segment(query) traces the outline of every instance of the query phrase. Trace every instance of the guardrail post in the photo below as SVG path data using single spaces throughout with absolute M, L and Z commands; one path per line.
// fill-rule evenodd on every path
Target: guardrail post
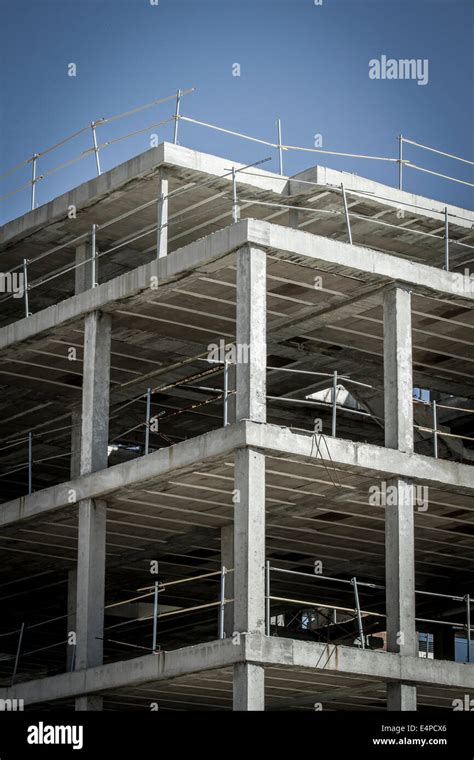
M 448 209 L 449 208 L 445 207 L 445 270 L 449 272 L 449 226 Z
M 358 590 L 357 581 L 356 577 L 351 578 L 351 583 L 354 589 L 354 593 L 357 615 L 358 623 L 359 635 L 361 642 L 361 648 L 365 650 L 365 644 L 363 627 L 360 606 Z
M 12 675 L 11 686 L 13 686 L 15 682 L 18 665 L 21 647 L 24 633 L 25 623 L 23 622 L 21 626 L 17 649 L 15 660 L 13 673 Z
M 32 434 L 30 431 L 28 434 L 28 495 L 32 495 L 32 468 L 33 464 L 32 451 Z
M 25 312 L 25 318 L 31 316 L 29 309 L 29 303 L 28 288 L 29 290 L 28 281 L 28 272 L 27 267 L 28 263 L 28 259 L 24 258 L 23 261 L 23 289 Z
M 93 223 L 91 233 L 91 264 L 92 284 L 92 288 L 98 287 L 97 276 L 97 256 L 96 233 L 97 225 Z
M 149 454 L 149 444 L 150 430 L 151 408 L 151 390 L 150 386 L 147 390 L 146 411 L 145 439 L 145 455 Z
M 345 218 L 347 227 L 347 231 L 350 245 L 352 245 L 352 235 L 348 208 L 346 195 L 344 185 L 345 184 L 341 183 L 341 189 L 343 201 Z
M 97 173 L 99 177 L 101 174 L 101 169 L 99 155 L 99 150 L 97 142 L 96 131 L 95 132 L 96 122 L 92 121 L 90 125 L 92 132 L 93 146 L 95 157 Z
M 221 569 L 220 580 L 220 604 L 219 609 L 218 632 L 218 639 L 225 639 L 224 625 L 225 603 L 226 605 L 225 592 L 225 579 L 227 571 L 226 567 L 222 565 Z
M 271 619 L 270 612 L 270 605 L 271 601 L 270 596 L 270 572 L 271 568 L 270 565 L 270 561 L 266 561 L 265 570 L 265 602 L 266 606 L 265 611 L 265 620 L 266 628 L 265 632 L 267 636 L 270 636 L 271 628 L 270 623 Z
M 466 605 L 466 622 L 467 644 L 467 662 L 470 663 L 471 661 L 471 634 L 470 611 L 470 596 L 468 593 L 465 597 Z
M 159 599 L 159 581 L 155 581 L 154 594 L 154 599 L 153 622 L 153 627 L 152 650 L 154 654 L 156 652 L 157 642 L 157 624 L 159 613 L 158 605 Z
M 433 444 L 434 458 L 438 458 L 438 449 L 437 426 L 437 404 L 434 399 L 432 402 L 432 415 L 433 437 Z
M 398 159 L 399 167 L 399 190 L 403 190 L 403 137 L 401 133 L 398 137 L 399 143 L 399 161 Z
M 225 427 L 229 424 L 228 419 L 228 398 L 229 372 L 228 361 L 226 357 L 224 359 L 224 394 L 223 405 L 224 407 L 223 412 L 223 416 L 224 418 L 223 421 Z
M 237 186 L 236 171 L 234 165 L 232 168 L 232 192 L 233 196 L 232 213 L 233 222 L 235 223 L 239 221 L 240 217 L 240 210 L 238 205 L 237 190 Z
M 34 210 L 35 206 L 35 189 L 37 180 L 36 173 L 37 164 L 37 160 L 40 154 L 34 153 L 32 157 L 32 175 L 31 186 L 32 184 L 31 191 L 31 210 Z
M 283 176 L 283 170 L 282 147 L 282 141 L 281 124 L 281 120 L 277 119 L 276 123 L 277 127 L 278 141 L 279 166 L 279 174 Z
M 175 113 L 174 120 L 175 118 L 174 129 L 173 142 L 176 146 L 178 137 L 178 126 L 180 115 L 180 108 L 181 90 L 178 88 L 176 96 L 176 104 Z
M 338 374 L 336 369 L 333 374 L 332 402 L 332 437 L 336 437 L 337 403 L 337 392 Z

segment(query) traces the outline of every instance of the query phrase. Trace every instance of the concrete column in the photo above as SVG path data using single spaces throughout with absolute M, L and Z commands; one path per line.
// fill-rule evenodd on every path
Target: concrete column
M 160 168 L 158 186 L 157 221 L 158 226 L 157 235 L 157 257 L 160 258 L 166 256 L 168 252 L 168 200 L 167 196 L 169 191 L 169 184 L 166 171 Z M 166 196 L 161 200 L 161 195 Z
M 237 252 L 237 308 L 236 351 L 237 355 L 236 376 L 237 393 L 236 404 L 236 420 L 247 419 L 262 422 L 266 420 L 266 255 L 263 250 L 246 246 Z
M 76 629 L 77 639 L 75 669 L 78 670 L 102 664 L 103 655 L 105 578 L 106 503 L 100 500 L 84 499 L 79 504 L 79 525 L 78 548 Z M 76 710 L 102 710 L 101 698 L 85 696 L 76 700 Z
M 234 631 L 243 633 L 248 632 L 264 634 L 265 630 L 265 456 L 251 447 L 235 451 L 234 537 Z M 263 710 L 264 702 L 264 667 L 246 663 L 234 666 L 234 710 Z
M 82 415 L 81 442 L 81 474 L 87 474 L 107 467 L 108 451 L 109 405 L 110 356 L 111 342 L 111 316 L 105 313 L 96 311 L 85 316 L 84 341 Z
M 75 279 L 75 294 L 81 293 L 92 287 L 92 267 L 90 259 L 92 250 L 90 240 L 86 240 L 75 248 L 75 261 L 76 267 L 74 271 Z M 96 262 L 97 267 L 98 262 Z
M 412 370 L 411 293 L 400 287 L 395 286 L 385 290 L 383 307 L 384 323 L 384 403 L 385 425 L 385 446 L 405 452 L 413 452 L 414 448 L 412 391 L 413 391 Z
M 101 664 L 103 659 L 106 517 L 106 503 L 98 500 L 84 499 L 79 504 L 76 627 L 77 638 L 75 668 L 79 670 Z M 108 450 L 110 360 L 111 338 L 111 315 L 96 311 L 85 316 L 81 443 L 81 475 L 107 468 Z M 85 696 L 76 699 L 76 710 L 102 710 L 102 698 Z
M 71 479 L 75 479 L 81 476 L 81 439 L 82 417 L 82 411 L 80 406 L 78 407 L 74 407 L 71 412 L 71 421 L 72 425 L 71 436 L 71 448 L 70 475 Z
M 386 598 L 387 626 L 387 650 L 404 656 L 418 656 L 418 645 L 415 618 L 414 522 L 414 501 L 412 484 L 402 479 L 394 479 L 387 484 L 387 494 L 391 494 L 385 508 Z M 384 292 L 384 380 L 385 446 L 409 453 L 414 451 L 412 391 L 413 386 L 412 371 L 411 295 L 406 289 L 394 285 Z M 416 687 L 402 684 L 387 684 L 387 710 L 416 710 Z
M 234 666 L 233 697 L 233 711 L 264 711 L 264 669 L 262 666 L 249 663 L 239 663 Z
M 229 569 L 234 569 L 234 528 L 233 524 L 225 525 L 221 530 L 221 565 Z M 224 614 L 224 631 L 226 638 L 231 637 L 234 629 L 233 626 L 234 606 L 232 602 L 225 605 Z M 226 599 L 232 599 L 234 595 L 234 573 L 231 572 L 225 575 L 225 595 Z
M 393 494 L 385 508 L 386 595 L 387 633 L 387 651 L 397 652 L 402 656 L 418 657 L 418 641 L 416 632 L 415 613 L 414 525 L 414 505 L 412 484 L 401 479 L 393 479 L 387 485 L 387 492 Z M 387 710 L 416 710 L 416 687 L 395 683 L 387 685 Z
M 289 223 L 290 227 L 297 229 L 298 229 L 299 225 L 299 214 L 300 212 L 296 209 L 290 209 L 289 212 Z
M 67 672 L 71 672 L 74 668 L 75 656 L 75 644 L 69 642 L 69 637 L 71 633 L 76 633 L 76 617 L 77 595 L 77 570 L 73 569 L 68 572 L 67 599 L 67 632 L 68 640 L 67 647 L 66 666 Z

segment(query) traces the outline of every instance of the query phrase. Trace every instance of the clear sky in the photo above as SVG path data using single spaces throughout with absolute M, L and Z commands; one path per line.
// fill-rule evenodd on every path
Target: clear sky
M 281 117 L 284 143 L 314 148 L 314 134 L 321 134 L 324 149 L 396 157 L 399 132 L 417 141 L 473 160 L 473 0 L 323 0 L 320 6 L 313 0 L 161 0 L 154 6 L 151 0 L 1 0 L 0 55 L 2 69 L 0 173 L 95 119 L 112 115 L 175 92 L 177 88 L 197 87 L 196 92 L 182 99 L 183 114 L 264 139 L 276 140 L 275 118 Z M 277 170 L 275 150 L 181 122 L 179 143 L 248 163 L 272 155 L 265 168 Z M 358 173 L 389 184 L 397 183 L 397 165 L 373 161 L 293 153 L 284 155 L 284 173 L 292 174 L 316 163 Z M 472 208 L 472 189 L 407 169 L 405 186 L 407 190 Z M 413 79 L 370 79 L 369 60 L 387 58 L 428 60 L 428 84 L 420 85 Z M 40 204 L 95 174 L 94 158 L 90 156 L 38 183 L 37 199 Z M 172 124 L 106 148 L 100 156 L 104 170 L 150 147 L 150 134 L 158 131 L 159 141 L 172 139 Z M 171 102 L 98 129 L 99 143 L 171 116 Z M 407 146 L 405 157 L 420 165 L 470 181 L 471 166 Z M 90 147 L 90 131 L 38 161 L 40 174 Z M 1 204 L 3 220 L 28 210 L 29 189 Z M 28 182 L 29 165 L 0 184 L 0 195 Z M 70 62 L 77 66 L 76 77 L 67 76 Z M 233 76 L 235 62 L 240 65 L 240 76 Z

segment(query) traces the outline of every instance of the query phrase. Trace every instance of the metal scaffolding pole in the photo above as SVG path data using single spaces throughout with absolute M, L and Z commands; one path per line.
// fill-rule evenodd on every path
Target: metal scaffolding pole
M 91 126 L 93 143 L 93 148 L 95 156 L 97 175 L 100 176 L 101 174 L 101 168 L 100 164 L 99 151 L 96 134 L 95 128 L 96 126 L 96 122 L 92 121 L 90 125 Z
M 176 146 L 178 137 L 178 126 L 180 115 L 180 107 L 181 91 L 182 90 L 178 89 L 176 95 L 176 103 L 175 114 L 174 118 L 175 120 L 174 127 L 173 142 Z
M 332 404 L 332 437 L 336 437 L 337 405 L 337 392 L 338 374 L 336 369 L 333 374 Z
M 361 644 L 362 649 L 365 649 L 365 641 L 362 621 L 358 590 L 357 581 L 356 577 L 352 577 L 351 582 L 354 589 L 354 593 L 357 615 L 359 633 Z
M 153 622 L 152 652 L 156 652 L 157 642 L 157 625 L 159 610 L 158 611 L 159 591 L 159 582 L 155 580 L 154 589 L 154 599 Z

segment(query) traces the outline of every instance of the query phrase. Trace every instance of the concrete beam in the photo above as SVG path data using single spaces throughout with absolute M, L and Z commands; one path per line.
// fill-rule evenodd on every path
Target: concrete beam
M 237 662 L 244 660 L 244 636 L 238 643 L 230 639 L 211 642 L 183 648 L 172 651 L 161 651 L 124 661 L 120 661 L 82 670 L 20 683 L 10 688 L 0 688 L 0 699 L 18 691 L 27 706 L 58 699 L 71 699 L 84 695 L 96 695 L 110 690 L 166 680 L 188 674 L 232 666 Z
M 474 280 L 458 273 L 448 272 L 360 246 L 351 245 L 290 228 L 248 218 L 173 252 L 173 255 L 164 257 L 111 280 L 83 294 L 76 295 L 26 318 L 17 321 L 0 329 L 0 350 L 35 337 L 41 333 L 80 318 L 96 309 L 113 311 L 119 303 L 147 291 L 154 280 L 165 286 L 201 267 L 221 268 L 225 256 L 247 244 L 253 247 L 276 250 L 288 255 L 305 257 L 319 263 L 340 266 L 352 271 L 370 275 L 374 284 L 389 284 L 395 281 L 409 285 L 414 292 L 451 299 L 474 300 Z
M 109 468 L 2 504 L 0 511 L 0 527 L 66 508 L 84 498 L 103 498 L 121 488 L 154 482 L 198 464 L 221 459 L 238 448 L 248 446 L 274 456 L 283 455 L 301 458 L 306 461 L 330 461 L 356 472 L 364 473 L 378 480 L 399 477 L 436 488 L 451 488 L 458 493 L 474 494 L 474 470 L 472 466 L 415 454 L 407 454 L 375 445 L 328 437 L 326 441 L 331 459 L 326 454 L 325 448 L 315 445 L 314 435 L 300 433 L 275 425 L 242 421 L 233 425 L 207 433 L 150 454 Z
M 381 682 L 402 682 L 409 685 L 455 688 L 463 692 L 473 688 L 474 665 L 432 660 L 416 657 L 403 657 L 395 653 L 377 652 L 356 648 L 250 634 L 240 636 L 240 640 L 225 639 L 112 663 L 84 670 L 18 683 L 11 687 L 0 688 L 0 699 L 24 699 L 26 706 L 59 699 L 73 698 L 82 694 L 97 694 L 116 689 L 167 680 L 188 674 L 229 667 L 241 662 L 277 667 L 307 669 L 308 673 L 317 672 L 354 676 Z
M 372 444 L 360 443 L 326 436 L 324 447 L 316 445 L 314 434 L 296 432 L 284 427 L 269 424 L 263 425 L 246 421 L 246 445 L 262 450 L 268 454 L 301 457 L 307 461 L 322 460 L 346 467 L 352 471 L 364 473 L 379 480 L 399 476 L 424 485 L 452 488 L 457 492 L 469 494 L 474 491 L 474 467 L 467 465 L 417 454 L 408 454 Z M 325 450 L 327 445 L 330 457 Z
M 195 466 L 217 460 L 227 456 L 237 448 L 245 445 L 245 422 L 210 432 L 159 450 L 150 454 L 71 481 L 36 492 L 29 496 L 24 496 L 2 505 L 0 511 L 0 526 L 2 527 L 61 509 L 70 507 L 82 499 L 93 498 L 103 498 L 125 486 L 152 482 Z
M 0 329 L 0 351 L 16 344 L 33 339 L 43 332 L 68 324 L 84 317 L 89 313 L 96 310 L 109 311 L 123 307 L 123 302 L 128 299 L 156 297 L 157 293 L 154 285 L 157 280 L 163 289 L 197 270 L 200 276 L 205 272 L 211 272 L 224 266 L 224 257 L 247 243 L 247 221 L 242 221 L 181 248 L 169 256 L 162 257 L 93 288 L 64 300 L 29 317 L 17 321 Z
M 309 258 L 315 261 L 342 267 L 371 276 L 373 282 L 385 283 L 402 282 L 410 286 L 413 292 L 424 293 L 443 297 L 464 299 L 468 301 L 474 300 L 474 280 L 458 273 L 447 272 L 439 268 L 429 266 L 396 256 L 374 250 L 358 245 L 353 245 L 276 224 L 248 219 L 248 243 L 257 247 L 279 251 L 287 254 Z

